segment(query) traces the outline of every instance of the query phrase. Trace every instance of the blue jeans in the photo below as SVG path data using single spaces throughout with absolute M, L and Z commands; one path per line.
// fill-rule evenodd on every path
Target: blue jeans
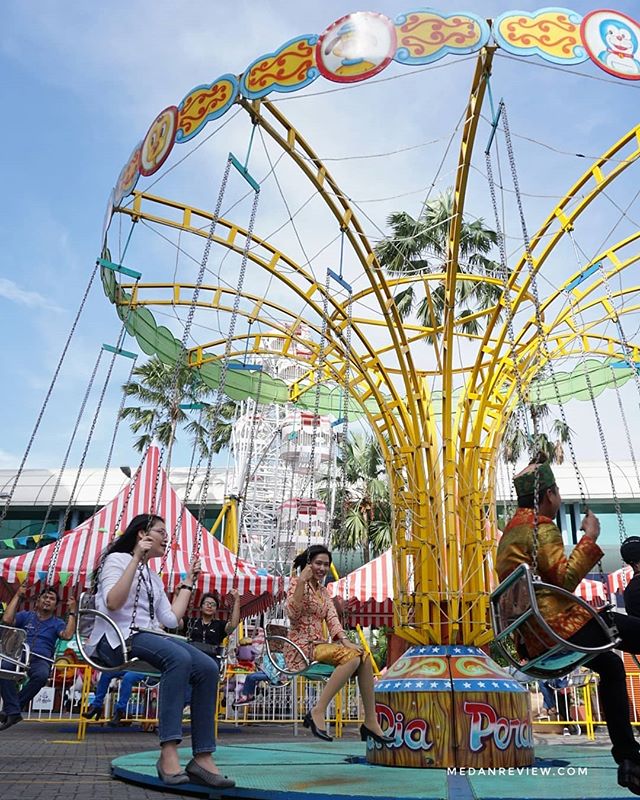
M 182 716 L 186 687 L 190 684 L 192 692 L 191 707 L 192 754 L 213 752 L 215 748 L 214 724 L 219 673 L 218 666 L 214 660 L 187 643 L 180 640 L 140 631 L 131 638 L 131 654 L 157 668 L 161 673 L 158 698 L 159 730 L 160 742 L 180 742 L 182 738 Z
M 116 711 L 126 712 L 127 707 L 134 685 L 146 677 L 144 674 L 130 671 L 122 671 L 113 673 L 102 672 L 99 680 L 98 680 L 92 705 L 98 707 L 102 708 L 110 684 L 113 679 L 122 678 L 120 685 L 117 703 L 115 707 Z
M 264 672 L 259 671 L 248 674 L 241 689 L 243 695 L 248 698 L 254 698 L 256 687 L 259 682 L 269 680 L 268 675 Z
M 3 711 L 9 716 L 19 715 L 22 709 L 26 709 L 33 698 L 47 683 L 51 670 L 52 664 L 32 653 L 30 664 L 27 674 L 27 679 L 19 693 L 17 687 L 17 682 L 12 680 L 0 680 L 0 693 L 3 703 Z
M 559 698 L 553 690 L 563 688 L 568 684 L 565 678 L 546 681 L 539 681 L 538 685 L 541 693 L 543 695 L 544 705 L 548 710 L 554 710 L 558 713 L 558 700 Z

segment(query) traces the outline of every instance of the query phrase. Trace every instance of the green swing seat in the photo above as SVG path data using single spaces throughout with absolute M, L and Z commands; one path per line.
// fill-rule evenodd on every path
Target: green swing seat
M 282 674 L 289 677 L 299 676 L 311 680 L 327 680 L 332 674 L 334 670 L 333 666 L 315 661 L 310 661 L 298 645 L 289 639 L 287 635 L 289 631 L 285 625 L 270 623 L 265 627 L 265 654 L 275 669 Z M 302 659 L 304 666 L 296 670 L 281 666 L 275 657 L 276 652 L 286 656 L 287 651 L 298 656 Z
M 545 680 L 560 677 L 587 663 L 597 655 L 615 648 L 621 642 L 615 624 L 608 625 L 599 613 L 583 600 L 567 590 L 534 578 L 528 565 L 522 564 L 511 573 L 494 591 L 490 597 L 491 620 L 494 633 L 494 645 L 505 660 L 517 670 L 536 680 Z M 542 588 L 571 599 L 584 608 L 601 628 L 607 642 L 599 647 L 579 646 L 560 637 L 548 624 L 539 610 L 536 592 Z M 536 657 L 528 656 L 525 641 L 536 639 L 544 645 L 545 651 Z M 540 636 L 541 629 L 545 635 L 545 641 Z M 550 648 L 549 639 L 554 643 Z

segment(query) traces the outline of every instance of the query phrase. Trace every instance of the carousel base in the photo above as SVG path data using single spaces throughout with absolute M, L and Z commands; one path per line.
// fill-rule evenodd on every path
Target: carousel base
M 236 780 L 236 787 L 223 792 L 192 784 L 169 787 L 158 781 L 155 769 L 158 749 L 116 758 L 112 763 L 112 774 L 117 779 L 167 793 L 174 789 L 176 794 L 209 798 L 242 798 L 246 800 L 348 800 L 367 800 L 374 798 L 389 800 L 551 800 L 630 798 L 629 792 L 616 784 L 616 770 L 608 747 L 563 742 L 537 746 L 535 763 L 532 767 L 507 770 L 502 774 L 488 774 L 486 769 L 454 774 L 444 769 L 400 768 L 372 765 L 366 762 L 362 743 L 354 741 L 315 742 L 305 737 L 305 741 L 221 746 L 216 753 L 216 760 L 223 773 Z M 190 759 L 190 750 L 181 749 L 181 760 L 185 763 Z

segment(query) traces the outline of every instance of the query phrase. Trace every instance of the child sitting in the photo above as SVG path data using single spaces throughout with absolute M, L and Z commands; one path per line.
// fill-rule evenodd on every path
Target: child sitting
M 257 684 L 263 681 L 268 681 L 273 685 L 281 685 L 286 681 L 283 681 L 283 674 L 276 668 L 269 657 L 263 657 L 260 670 L 247 675 L 241 692 L 234 704 L 234 708 L 250 704 L 254 702 L 255 698 L 255 691 Z M 278 667 L 285 668 L 285 661 L 283 653 L 274 653 L 273 657 Z

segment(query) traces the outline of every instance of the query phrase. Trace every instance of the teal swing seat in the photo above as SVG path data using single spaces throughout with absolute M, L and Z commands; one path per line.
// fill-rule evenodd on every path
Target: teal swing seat
M 265 653 L 270 662 L 277 671 L 288 677 L 300 676 L 310 680 L 321 680 L 325 681 L 333 674 L 334 666 L 308 659 L 300 647 L 287 637 L 288 630 L 286 626 L 271 623 L 266 626 L 265 635 Z M 287 653 L 297 655 L 302 659 L 304 666 L 296 670 L 281 666 L 275 657 L 275 653 L 281 653 L 286 657 Z
M 505 660 L 519 671 L 536 680 L 545 680 L 560 677 L 587 663 L 596 656 L 614 648 L 621 642 L 615 625 L 609 625 L 598 612 L 570 591 L 534 578 L 528 564 L 521 564 L 495 589 L 490 598 L 491 617 L 494 634 L 494 645 Z M 579 646 L 560 637 L 549 625 L 540 612 L 537 601 L 538 590 L 546 590 L 571 599 L 585 609 L 601 628 L 606 640 L 605 644 L 598 647 Z M 532 639 L 541 642 L 545 649 L 539 656 L 529 657 L 525 642 Z M 545 636 L 544 640 L 540 634 L 541 629 Z M 549 639 L 554 643 L 550 648 Z

